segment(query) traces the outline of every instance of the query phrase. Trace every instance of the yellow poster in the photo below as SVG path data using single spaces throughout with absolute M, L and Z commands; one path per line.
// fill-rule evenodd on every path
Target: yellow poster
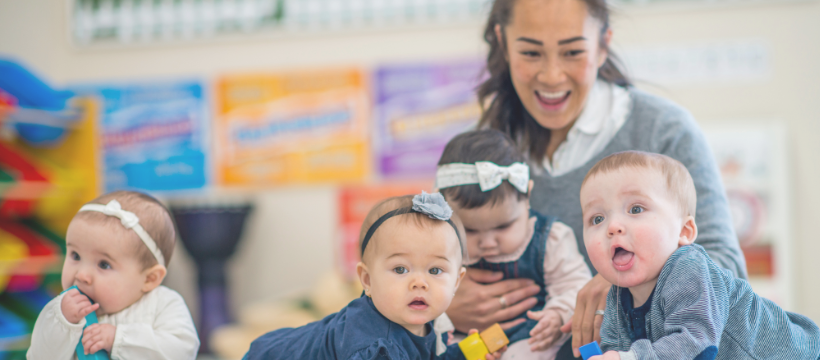
M 351 182 L 363 179 L 369 172 L 368 124 L 370 103 L 364 72 L 357 69 L 344 69 L 233 76 L 224 77 L 217 84 L 218 109 L 215 123 L 217 183 L 225 185 L 261 186 L 292 183 L 338 182 Z

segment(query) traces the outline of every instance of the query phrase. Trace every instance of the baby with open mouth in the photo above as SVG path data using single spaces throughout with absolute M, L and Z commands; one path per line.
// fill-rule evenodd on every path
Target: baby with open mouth
M 600 332 L 603 355 L 593 356 L 589 360 L 640 359 L 817 359 L 820 354 L 820 328 L 807 317 L 785 311 L 774 303 L 754 293 L 747 281 L 737 278 L 728 270 L 718 267 L 700 245 L 694 243 L 698 233 L 696 222 L 696 188 L 687 168 L 680 162 L 664 155 L 632 151 L 609 155 L 591 168 L 582 184 L 580 196 L 584 222 L 584 242 L 592 264 L 606 280 L 614 284 L 608 295 L 606 308 Z
M 376 205 L 365 218 L 360 235 L 362 260 L 357 266 L 357 273 L 364 290 L 364 295 L 348 304 L 344 309 L 321 320 L 298 328 L 279 329 L 264 335 L 253 342 L 245 359 L 445 359 L 465 359 L 457 344 L 437 345 L 436 334 L 433 330 L 433 321 L 447 309 L 466 270 L 462 266 L 462 251 L 463 227 L 440 193 L 426 194 L 389 198 Z M 505 349 L 486 356 L 487 360 L 497 360 Z

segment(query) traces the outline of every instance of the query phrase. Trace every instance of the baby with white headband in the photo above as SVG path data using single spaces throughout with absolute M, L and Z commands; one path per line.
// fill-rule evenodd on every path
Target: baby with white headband
M 61 360 L 78 359 L 75 350 L 81 338 L 84 353 L 93 354 L 103 350 L 113 359 L 195 359 L 199 348 L 199 340 L 188 308 L 178 293 L 161 285 L 167 273 L 166 267 L 174 249 L 176 235 L 173 221 L 167 209 L 155 199 L 142 193 L 127 191 L 118 191 L 101 196 L 82 207 L 69 224 L 66 236 L 66 255 L 62 272 L 63 289 L 76 288 L 65 291 L 47 304 L 39 315 L 34 327 L 27 359 Z M 86 327 L 86 315 L 96 311 L 98 323 Z
M 540 289 L 532 308 L 515 319 L 502 324 L 511 344 L 501 359 L 552 359 L 569 336 L 560 332 L 560 327 L 572 317 L 577 293 L 591 278 L 591 273 L 578 249 L 572 228 L 552 217 L 530 210 L 529 196 L 533 186 L 525 159 L 511 138 L 500 131 L 488 129 L 463 133 L 452 139 L 445 148 L 439 163 L 436 179 L 436 186 L 462 221 L 466 232 L 466 265 L 469 269 L 464 282 L 472 282 L 471 275 L 481 279 L 487 278 L 487 270 L 501 275 L 500 280 L 529 277 Z M 444 332 L 454 328 L 449 318 L 443 317 L 436 321 L 436 331 Z M 506 299 L 501 295 L 496 310 L 507 307 Z M 455 325 L 470 324 L 469 319 L 454 318 Z

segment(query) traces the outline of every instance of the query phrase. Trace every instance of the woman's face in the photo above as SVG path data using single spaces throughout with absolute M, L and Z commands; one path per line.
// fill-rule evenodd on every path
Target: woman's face
M 588 14 L 585 3 L 581 0 L 517 0 L 513 8 L 510 24 L 503 28 L 496 26 L 496 35 L 504 40 L 513 85 L 525 108 L 542 127 L 553 130 L 563 129 L 571 126 L 581 113 L 589 91 L 596 81 L 598 68 L 606 61 L 607 52 L 599 45 L 602 23 Z M 607 45 L 612 34 L 608 30 L 604 35 Z

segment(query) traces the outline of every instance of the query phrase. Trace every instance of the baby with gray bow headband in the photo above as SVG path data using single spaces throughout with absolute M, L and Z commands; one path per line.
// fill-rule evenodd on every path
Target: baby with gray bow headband
M 540 289 L 530 310 L 502 325 L 511 344 L 504 358 L 553 358 L 568 337 L 559 330 L 573 315 L 577 293 L 592 277 L 579 249 L 572 229 L 554 217 L 541 214 L 530 209 L 529 199 L 533 184 L 525 157 L 510 138 L 500 131 L 488 129 L 463 133 L 452 139 L 446 146 L 439 162 L 436 178 L 436 186 L 462 221 L 466 233 L 465 262 L 469 270 L 464 282 L 471 282 L 471 273 L 486 278 L 488 272 L 502 275 L 500 280 L 528 278 L 533 280 Z M 444 317 L 437 319 L 436 328 L 441 332 L 475 326 L 465 315 L 474 314 L 477 308 L 486 309 L 486 304 L 470 303 L 470 299 L 459 300 L 457 293 L 453 305 L 447 312 L 452 318 Z M 494 311 L 502 311 L 513 305 L 503 294 L 497 298 Z

